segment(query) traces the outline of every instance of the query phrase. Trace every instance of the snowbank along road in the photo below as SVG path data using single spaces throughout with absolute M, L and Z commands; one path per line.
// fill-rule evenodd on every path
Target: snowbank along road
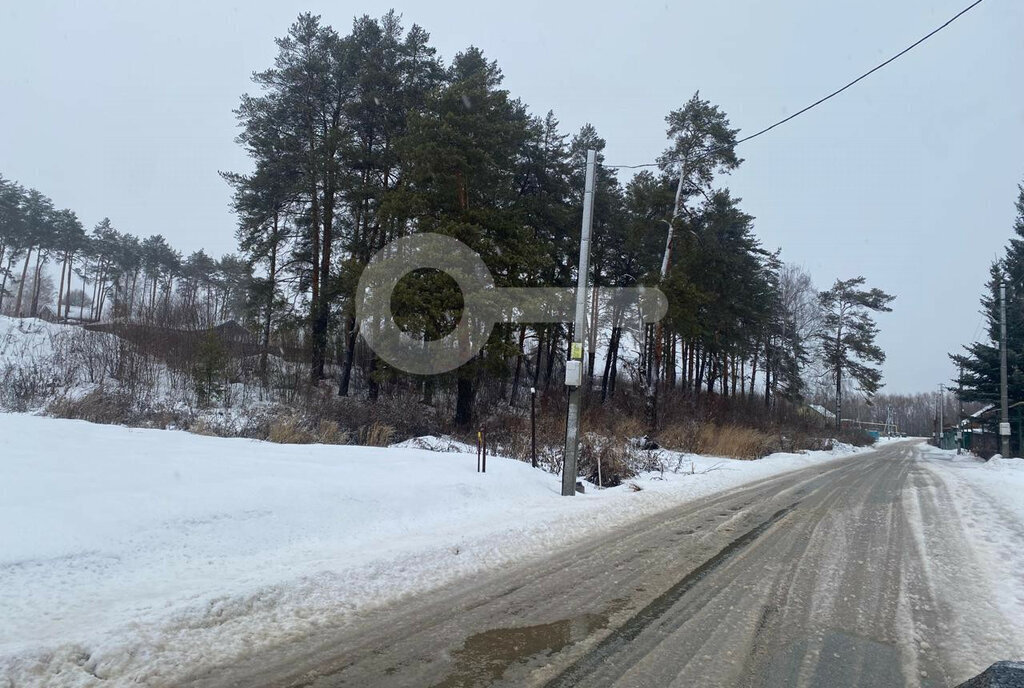
M 926 450 L 906 441 L 864 454 L 772 478 L 657 515 L 532 564 L 453 584 L 408 602 L 366 613 L 354 626 L 310 641 L 275 647 L 247 666 L 212 669 L 191 677 L 193 684 L 205 686 L 550 686 L 953 686 L 999 659 L 1019 659 L 1024 653 L 1024 634 L 1012 614 L 1024 601 L 1001 599 L 991 585 L 945 483 L 914 456 Z

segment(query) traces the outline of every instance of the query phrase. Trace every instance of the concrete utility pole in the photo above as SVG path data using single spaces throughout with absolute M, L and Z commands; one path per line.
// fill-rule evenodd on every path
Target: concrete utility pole
M 943 432 L 944 421 L 943 414 L 943 384 L 938 384 L 938 402 L 939 414 L 938 412 L 939 419 L 937 445 L 940 449 L 943 448 L 944 433 Z
M 587 280 L 588 276 L 594 200 L 594 191 L 596 171 L 596 150 L 588 149 L 587 156 L 581 239 L 576 296 L 574 329 L 569 358 L 566 362 L 566 384 L 569 388 L 569 396 L 565 448 L 563 457 L 562 496 L 574 496 L 576 491 L 579 426 L 581 406 L 584 349 L 586 321 Z
M 1001 398 L 1001 420 L 1000 425 L 1001 447 L 1001 453 L 1004 458 L 1010 456 L 1010 426 L 1008 412 L 1007 367 L 1007 341 L 1005 284 L 1000 283 L 1000 310 L 1001 326 L 1000 349 L 1000 376 Z
M 957 441 L 957 453 L 959 456 L 962 452 L 964 440 L 963 433 L 964 422 L 963 401 L 963 371 L 962 364 L 959 368 L 958 381 L 958 391 L 957 395 L 958 403 L 958 418 L 956 435 Z

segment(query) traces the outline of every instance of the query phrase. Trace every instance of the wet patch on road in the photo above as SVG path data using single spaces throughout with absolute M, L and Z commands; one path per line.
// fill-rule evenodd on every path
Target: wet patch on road
M 434 684 L 433 688 L 465 688 L 487 686 L 502 679 L 509 668 L 515 665 L 546 658 L 588 637 L 597 630 L 607 628 L 610 616 L 623 608 L 626 600 L 613 600 L 601 614 L 584 614 L 578 617 L 538 625 L 491 629 L 468 637 L 462 648 L 452 653 L 454 668 L 441 682 Z

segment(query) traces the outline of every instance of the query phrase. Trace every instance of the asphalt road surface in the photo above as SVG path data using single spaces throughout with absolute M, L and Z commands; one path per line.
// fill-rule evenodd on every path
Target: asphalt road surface
M 934 583 L 924 543 L 907 514 L 916 513 L 934 539 L 956 549 L 963 532 L 949 524 L 941 485 L 913 460 L 913 442 L 891 444 L 879 450 L 773 478 L 682 506 L 535 562 L 455 584 L 365 615 L 348 627 L 262 653 L 255 662 L 194 676 L 195 686 L 349 687 L 600 686 L 665 688 L 679 686 L 952 686 L 971 674 L 953 658 L 958 614 Z

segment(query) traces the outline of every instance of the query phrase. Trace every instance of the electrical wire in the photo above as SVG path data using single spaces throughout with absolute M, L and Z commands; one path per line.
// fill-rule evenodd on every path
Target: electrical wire
M 794 113 L 750 135 L 737 140 L 735 146 L 744 143 L 762 135 L 788 122 L 820 105 L 843 92 L 882 68 L 893 62 L 947 27 L 968 12 L 980 4 L 984 0 L 976 0 L 944 23 L 899 52 L 838 89 Z M 661 163 L 654 162 L 635 165 L 602 165 L 607 168 L 624 169 L 634 169 L 657 166 Z M 712 150 L 706 154 L 716 152 Z

